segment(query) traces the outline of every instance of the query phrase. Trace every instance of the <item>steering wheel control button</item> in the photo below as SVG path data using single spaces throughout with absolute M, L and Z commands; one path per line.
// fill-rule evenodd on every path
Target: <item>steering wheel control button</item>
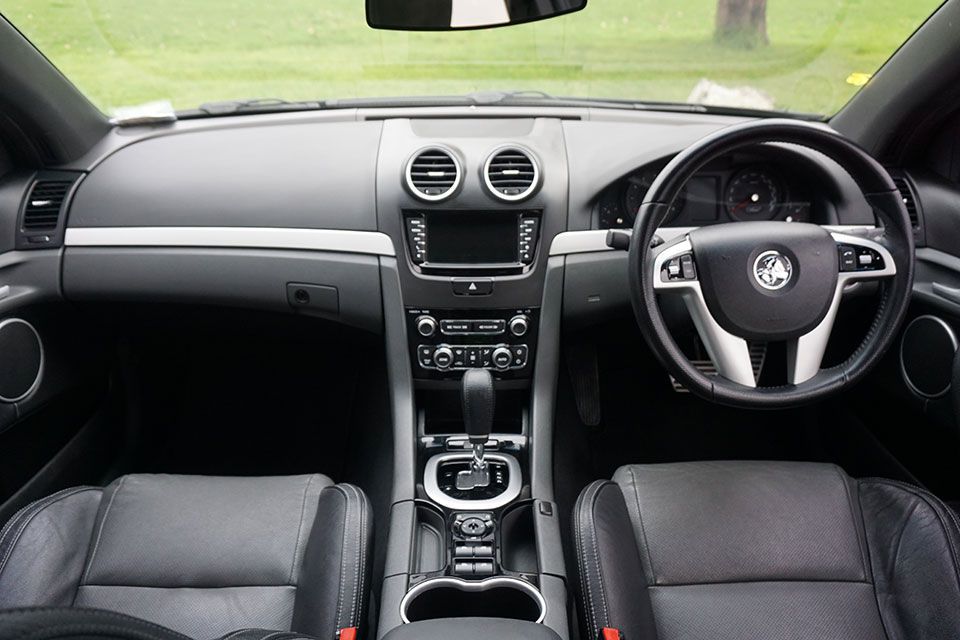
M 787 257 L 778 251 L 770 250 L 760 254 L 754 262 L 754 275 L 758 284 L 765 289 L 773 291 L 781 289 L 789 283 L 793 275 L 793 265 Z
M 454 294 L 462 296 L 479 296 L 490 295 L 493 290 L 493 280 L 489 278 L 476 278 L 472 279 L 464 278 L 455 278 L 451 280 Z
M 696 265 L 692 254 L 687 254 L 675 257 L 665 262 L 661 271 L 661 280 L 664 282 L 687 281 L 695 281 L 697 277 Z
M 867 271 L 884 270 L 884 262 L 882 256 L 876 251 L 868 247 L 856 246 L 841 244 L 837 246 L 840 258 L 840 272 Z
M 839 250 L 840 270 L 844 272 L 853 271 L 857 270 L 857 262 L 856 251 L 853 247 L 840 245 Z
M 419 334 L 424 337 L 430 337 L 436 332 L 437 326 L 436 320 L 430 316 L 421 316 L 416 321 L 416 328 Z
M 453 364 L 454 356 L 453 351 L 447 347 L 439 347 L 434 351 L 432 356 L 434 364 L 438 369 L 444 370 L 449 368 Z
M 529 323 L 528 318 L 524 315 L 517 315 L 512 318 L 509 323 L 510 332 L 517 337 L 521 337 L 525 335 L 529 328 Z

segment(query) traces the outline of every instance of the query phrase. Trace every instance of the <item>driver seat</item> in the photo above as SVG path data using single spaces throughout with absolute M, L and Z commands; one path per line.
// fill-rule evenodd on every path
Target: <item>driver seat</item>
M 574 535 L 578 564 L 582 622 L 589 639 L 616 637 L 613 628 L 630 640 L 658 639 L 763 640 L 796 639 L 907 640 L 960 638 L 960 527 L 955 513 L 928 492 L 906 484 L 880 479 L 854 480 L 833 464 L 774 462 L 699 462 L 621 467 L 610 481 L 595 481 L 582 492 L 574 511 Z

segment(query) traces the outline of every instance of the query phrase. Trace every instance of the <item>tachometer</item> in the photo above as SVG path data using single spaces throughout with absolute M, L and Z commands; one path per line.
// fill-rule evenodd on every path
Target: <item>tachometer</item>
M 659 173 L 659 169 L 647 169 L 628 178 L 623 197 L 624 205 L 629 221 L 628 226 L 632 226 L 639 208 L 647 191 Z M 675 217 L 684 206 L 686 194 L 684 189 L 672 204 L 666 220 L 661 224 L 666 224 Z
M 773 176 L 761 169 L 746 169 L 736 174 L 727 185 L 725 196 L 725 202 L 728 213 L 736 220 L 768 220 L 774 217 L 782 197 L 779 181 Z

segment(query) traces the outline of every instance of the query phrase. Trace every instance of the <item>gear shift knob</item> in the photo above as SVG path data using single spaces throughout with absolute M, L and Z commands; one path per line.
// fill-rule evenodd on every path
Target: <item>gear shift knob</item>
M 492 430 L 495 405 L 495 393 L 492 374 L 488 370 L 473 368 L 464 372 L 462 383 L 462 406 L 465 430 L 472 445 L 473 459 L 469 469 L 459 472 L 456 481 L 457 488 L 466 491 L 487 487 L 490 482 L 489 470 L 484 458 L 484 447 Z
M 464 371 L 462 382 L 462 405 L 465 430 L 470 440 L 473 445 L 486 443 L 492 430 L 495 406 L 495 394 L 493 376 L 488 370 L 475 368 Z

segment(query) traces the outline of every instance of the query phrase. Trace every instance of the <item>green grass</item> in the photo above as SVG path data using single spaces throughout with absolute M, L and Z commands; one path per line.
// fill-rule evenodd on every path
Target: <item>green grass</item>
M 720 46 L 711 39 L 717 0 L 590 0 L 586 10 L 556 19 L 487 31 L 424 33 L 376 31 L 366 26 L 362 0 L 13 0 L 0 0 L 0 12 L 23 31 L 63 72 L 103 110 L 165 98 L 182 110 L 206 101 L 255 97 L 278 97 L 290 100 L 426 94 L 456 94 L 495 89 L 537 89 L 556 95 L 683 101 L 701 77 L 731 86 L 748 85 L 770 92 L 781 109 L 830 113 L 842 106 L 858 89 L 845 81 L 851 72 L 874 72 L 939 4 L 941 0 L 768 0 L 769 46 L 747 51 Z

